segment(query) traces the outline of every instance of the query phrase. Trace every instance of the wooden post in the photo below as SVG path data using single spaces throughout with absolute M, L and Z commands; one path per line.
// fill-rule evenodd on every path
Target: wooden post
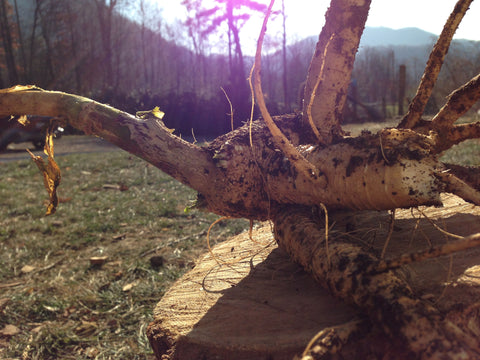
M 399 85 L 398 90 L 399 88 L 398 95 L 398 115 L 404 115 L 405 89 L 406 91 L 406 66 L 402 64 L 402 65 L 399 66 Z

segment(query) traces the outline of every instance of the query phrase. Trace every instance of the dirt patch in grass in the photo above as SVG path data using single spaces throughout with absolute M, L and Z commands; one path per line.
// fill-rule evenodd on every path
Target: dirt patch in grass
M 153 308 L 167 288 L 182 274 L 193 267 L 200 253 L 206 252 L 206 232 L 209 225 L 219 217 L 194 210 L 184 211 L 195 198 L 195 193 L 150 165 L 122 151 L 67 155 L 56 158 L 64 176 L 59 190 L 60 204 L 56 215 L 44 218 L 46 195 L 41 176 L 31 160 L 23 160 L 0 163 L 0 315 L 0 358 L 43 359 L 154 359 L 145 334 L 145 328 L 151 320 Z M 248 222 L 244 220 L 230 220 L 216 225 L 211 236 L 211 242 L 216 243 L 248 228 Z

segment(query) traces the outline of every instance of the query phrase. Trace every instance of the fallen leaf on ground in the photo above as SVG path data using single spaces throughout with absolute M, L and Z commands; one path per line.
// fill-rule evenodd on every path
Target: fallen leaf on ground
M 122 288 L 122 291 L 127 292 L 131 290 L 135 285 L 136 287 L 136 284 L 134 283 L 130 283 L 126 285 Z
M 90 260 L 90 264 L 93 265 L 98 266 L 102 265 L 107 261 L 108 257 L 109 256 L 98 256 L 96 257 L 92 257 L 88 260 Z
M 59 311 L 59 308 L 46 305 L 43 305 L 43 308 L 48 311 L 51 312 L 55 312 Z
M 36 268 L 34 266 L 28 265 L 26 265 L 21 268 L 21 272 L 25 274 L 29 273 L 35 270 Z
M 89 358 L 96 358 L 99 353 L 99 350 L 97 348 L 93 347 L 88 347 L 85 351 L 85 355 Z
M 9 337 L 17 334 L 20 333 L 20 329 L 14 325 L 10 324 L 8 324 L 1 330 L 0 331 L 0 335 Z
M 124 234 L 120 234 L 115 236 L 113 236 L 113 240 L 118 241 L 125 239 L 127 235 L 125 232 Z

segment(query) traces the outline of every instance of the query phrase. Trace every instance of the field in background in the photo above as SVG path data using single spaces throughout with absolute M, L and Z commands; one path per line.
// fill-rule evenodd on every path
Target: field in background
M 441 160 L 446 163 L 452 163 L 469 166 L 480 166 L 480 139 L 465 140 L 463 143 L 454 146 L 442 155 Z M 374 133 L 386 127 L 393 127 L 397 126 L 401 118 L 399 118 L 389 120 L 385 122 L 370 123 L 354 124 L 350 124 L 343 126 L 343 130 L 350 132 L 352 136 L 356 136 L 366 129 Z M 480 121 L 479 115 L 473 115 L 471 116 L 465 116 L 459 119 L 456 123 L 468 123 Z
M 122 151 L 105 153 L 72 155 L 56 157 L 63 176 L 59 192 L 61 202 L 55 216 L 44 217 L 46 194 L 41 176 L 33 162 L 28 160 L 0 163 L 0 356 L 3 359 L 153 359 L 145 332 L 155 305 L 172 282 L 192 267 L 200 254 L 206 252 L 206 231 L 218 216 L 193 210 L 187 212 L 183 211 L 195 198 L 195 193 L 152 166 Z M 212 229 L 211 243 L 218 242 L 249 227 L 246 220 L 229 220 L 220 223 Z M 98 265 L 92 264 L 91 258 L 100 257 Z
M 154 359 L 144 332 L 151 319 L 154 307 L 169 286 L 185 272 L 192 268 L 199 255 L 207 251 L 206 234 L 208 227 L 219 217 L 194 210 L 184 211 L 195 200 L 195 193 L 150 165 L 122 151 L 104 153 L 74 154 L 56 157 L 64 177 L 58 193 L 61 201 L 56 215 L 44 217 L 46 195 L 41 176 L 31 160 L 22 160 L 0 164 L 0 359 Z M 471 140 L 450 150 L 445 156 L 445 160 L 470 165 L 480 165 L 480 140 Z M 249 228 L 246 220 L 227 220 L 213 227 L 211 238 L 213 244 Z M 354 133 L 371 126 L 363 124 L 350 129 Z

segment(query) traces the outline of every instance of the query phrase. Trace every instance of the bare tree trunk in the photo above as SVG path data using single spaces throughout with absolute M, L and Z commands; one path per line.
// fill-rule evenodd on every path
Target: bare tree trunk
M 18 75 L 17 73 L 14 52 L 13 40 L 11 34 L 10 27 L 10 23 L 8 19 L 7 9 L 7 5 L 6 0 L 0 0 L 0 24 L 1 32 L 3 40 L 3 45 L 4 49 L 8 75 L 9 80 L 10 84 L 14 84 L 18 83 Z
M 400 65 L 399 70 L 398 92 L 398 115 L 404 115 L 405 92 L 406 88 L 406 66 L 404 65 Z
M 100 34 L 102 43 L 103 57 L 102 61 L 104 72 L 104 87 L 114 83 L 113 67 L 112 33 L 112 22 L 113 12 L 117 4 L 117 0 L 109 0 L 107 5 L 107 0 L 94 0 L 97 8 L 97 16 L 100 29 Z
M 141 37 L 142 57 L 143 69 L 144 73 L 143 73 L 145 85 L 149 84 L 148 68 L 147 61 L 146 49 L 147 47 L 146 30 L 145 19 L 146 15 L 145 8 L 145 1 L 141 0 L 140 5 L 140 14 L 142 19 L 141 30 L 140 29 Z
M 70 49 L 72 53 L 74 61 L 75 85 L 73 88 L 75 89 L 77 93 L 81 93 L 82 85 L 82 80 L 80 68 L 79 64 L 82 60 L 82 57 L 78 53 L 77 49 L 78 47 L 77 35 L 75 32 L 75 24 L 74 17 L 75 19 L 74 13 L 72 9 L 70 1 L 65 1 L 68 18 L 68 27 L 70 35 Z
M 17 29 L 19 37 L 19 45 L 21 57 L 22 71 L 22 75 L 24 79 L 27 70 L 26 61 L 25 46 L 23 38 L 22 31 L 19 14 L 17 0 L 14 0 L 15 11 L 17 24 Z
M 34 15 L 32 27 L 32 31 L 30 37 L 29 61 L 28 71 L 29 77 L 31 80 L 33 77 L 33 62 L 35 58 L 35 45 L 36 31 L 38 22 L 38 18 L 40 9 L 40 1 L 36 0 L 35 5 Z
M 47 78 L 48 83 L 54 82 L 55 76 L 55 72 L 53 62 L 53 48 L 51 42 L 51 35 L 52 17 L 55 14 L 50 11 L 52 9 L 47 9 L 46 13 L 40 6 L 39 10 L 39 14 L 41 23 L 41 31 L 42 37 L 44 41 L 46 50 L 45 55 L 46 66 L 50 76 L 48 80 Z M 52 4 L 47 4 L 50 6 Z
M 284 0 L 282 0 L 282 18 L 283 22 L 282 23 L 283 27 L 282 50 L 283 75 L 283 92 L 285 111 L 290 112 L 290 106 L 288 96 L 287 70 L 287 58 L 286 35 L 286 20 L 285 5 Z

